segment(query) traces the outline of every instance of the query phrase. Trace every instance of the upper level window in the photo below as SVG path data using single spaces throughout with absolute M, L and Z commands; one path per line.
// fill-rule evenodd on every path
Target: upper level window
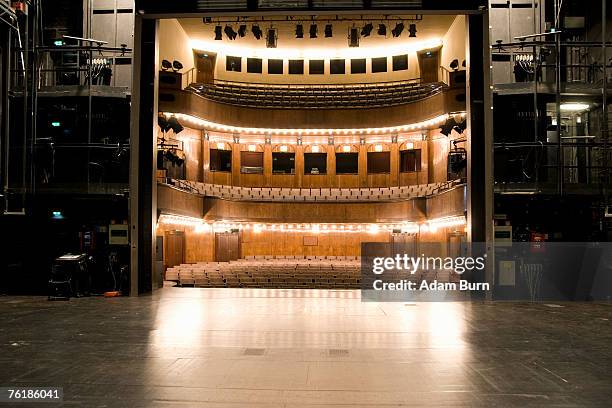
M 387 57 L 382 57 L 378 58 L 372 58 L 372 72 L 374 73 L 387 72 Z
M 226 71 L 242 72 L 241 71 L 241 65 L 242 57 L 228 56 L 226 58 Z
M 393 71 L 407 70 L 408 68 L 408 55 L 397 55 L 392 58 Z
M 262 73 L 262 59 L 258 58 L 247 58 L 247 72 L 250 73 Z
M 308 153 L 304 153 L 304 174 L 326 174 L 327 162 L 327 153 L 314 153 L 310 152 Z
M 242 151 L 240 161 L 241 159 L 241 173 L 262 174 L 263 172 L 264 160 L 263 156 L 264 156 L 263 152 L 256 152 Z
M 289 60 L 289 74 L 296 75 L 303 75 L 304 73 L 304 61 L 302 60 Z
M 383 173 L 390 173 L 390 152 L 367 152 L 367 169 L 368 173 L 372 174 Z
M 320 75 L 324 74 L 324 60 L 310 60 L 309 63 L 309 74 L 314 75 Z
M 273 174 L 295 174 L 295 153 L 281 152 L 272 152 L 272 168 Z
M 268 62 L 268 74 L 283 74 L 283 60 L 281 59 L 269 59 Z
M 336 153 L 336 174 L 358 174 L 359 153 L 348 152 L 350 153 Z
M 351 73 L 354 74 L 365 74 L 366 72 L 366 59 L 351 59 Z
M 409 172 L 416 172 L 421 171 L 421 149 L 415 149 L 413 150 L 404 150 L 400 152 L 400 172 L 404 173 Z
M 333 74 L 345 74 L 345 60 L 343 59 L 333 59 L 331 60 L 330 61 L 330 73 Z
M 230 150 L 210 149 L 210 171 L 231 172 L 232 158 L 232 153 Z

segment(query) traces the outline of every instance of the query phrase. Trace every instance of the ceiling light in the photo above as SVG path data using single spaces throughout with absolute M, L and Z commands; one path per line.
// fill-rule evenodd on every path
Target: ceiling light
M 226 25 L 224 29 L 224 31 L 229 40 L 235 40 L 237 36 L 237 34 L 230 25 Z
M 297 24 L 299 25 L 296 25 L 295 33 L 295 37 L 300 39 L 304 37 L 303 25 L 301 24 Z
M 277 33 L 275 29 L 269 29 L 267 30 L 266 39 L 266 47 L 269 48 L 276 48 L 277 46 Z
M 183 64 L 179 61 L 178 60 L 174 60 L 172 64 L 173 71 L 176 72 L 181 71 L 179 70 L 183 69 Z
M 385 24 L 379 24 L 378 30 L 377 31 L 378 35 L 385 36 L 386 36 L 387 29 Z
M 219 41 L 222 40 L 222 28 L 220 25 L 216 25 L 218 26 L 215 26 L 215 40 Z
M 333 29 L 332 24 L 328 24 L 325 26 L 324 33 L 325 37 L 328 38 L 332 37 L 333 35 Z
M 394 29 L 392 29 L 392 36 L 395 37 L 399 37 L 403 31 L 404 29 L 404 25 L 402 22 L 398 22 Z
M 239 28 L 238 32 L 238 36 L 241 38 L 245 37 L 247 29 L 247 26 L 245 25 L 240 25 Z
M 576 102 L 574 103 L 562 103 L 559 108 L 563 111 L 581 111 L 586 110 L 589 108 L 589 104 L 585 103 Z
M 416 37 L 417 30 L 416 28 L 416 24 L 410 24 L 409 27 L 408 32 L 409 30 L 409 37 L 414 38 Z
M 361 36 L 366 37 L 370 36 L 371 33 L 373 29 L 373 27 L 372 23 L 368 23 L 362 28 L 361 32 Z
M 359 32 L 357 28 L 351 28 L 349 31 L 349 47 L 359 47 Z
M 161 64 L 163 72 L 164 71 L 166 71 L 172 68 L 172 63 L 169 61 L 164 59 Z
M 318 30 L 318 26 L 315 24 L 313 24 L 310 26 L 309 33 L 310 38 L 317 38 Z
M 252 32 L 256 39 L 258 40 L 262 38 L 263 34 L 263 33 L 259 26 L 257 25 L 253 25 L 252 28 Z

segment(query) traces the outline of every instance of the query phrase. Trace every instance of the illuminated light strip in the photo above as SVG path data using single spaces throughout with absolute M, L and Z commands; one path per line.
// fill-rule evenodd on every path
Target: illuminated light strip
M 161 214 L 159 220 L 159 224 L 170 225 L 175 225 L 194 228 L 195 232 L 199 233 L 225 231 L 229 229 L 239 229 L 252 230 L 256 233 L 267 231 L 317 233 L 361 233 L 365 232 L 373 234 L 398 230 L 404 233 L 434 232 L 439 229 L 463 226 L 467 224 L 464 216 L 446 217 L 419 222 L 406 221 L 399 223 L 363 223 L 359 224 L 351 223 L 264 223 L 242 222 L 229 222 L 225 221 L 207 222 L 198 218 L 166 214 Z
M 272 136 L 277 135 L 345 135 L 354 134 L 363 135 L 387 133 L 404 132 L 421 130 L 436 127 L 445 122 L 445 121 L 454 114 L 447 113 L 421 122 L 397 126 L 369 128 L 347 128 L 325 129 L 314 129 L 302 128 L 298 129 L 280 128 L 255 128 L 241 127 L 221 124 L 201 119 L 191 115 L 179 113 L 164 112 L 163 114 L 167 117 L 173 116 L 187 124 L 214 131 L 234 133 L 259 134 L 263 134 Z M 466 112 L 457 113 L 464 118 Z
M 383 46 L 367 46 L 367 42 L 362 42 L 359 47 L 344 47 L 340 48 L 322 47 L 309 47 L 305 46 L 300 48 L 293 47 L 261 48 L 251 46 L 247 47 L 229 43 L 227 41 L 201 40 L 196 39 L 190 40 L 190 48 L 204 52 L 214 52 L 218 54 L 271 59 L 327 59 L 340 58 L 344 59 L 382 57 L 410 53 L 442 46 L 443 42 L 440 37 L 428 40 L 420 41 L 404 41 L 397 43 L 388 43 Z

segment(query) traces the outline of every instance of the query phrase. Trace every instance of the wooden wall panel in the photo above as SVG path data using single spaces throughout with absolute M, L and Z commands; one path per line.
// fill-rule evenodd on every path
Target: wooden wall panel
M 374 234 L 366 232 L 358 233 L 322 233 L 315 235 L 309 232 L 296 232 L 264 231 L 256 233 L 252 230 L 242 230 L 241 235 L 241 256 L 267 255 L 352 256 L 359 256 L 361 252 L 361 243 L 378 242 L 389 243 L 393 241 L 390 232 L 379 232 Z M 168 231 L 185 231 L 185 263 L 192 263 L 215 260 L 215 234 L 210 231 L 201 233 L 194 231 L 188 227 L 168 227 L 160 226 L 157 231 L 158 236 Z M 450 235 L 460 235 L 465 233 L 454 228 L 448 228 L 430 232 L 423 232 L 416 237 L 418 255 L 424 253 L 428 256 L 448 256 L 448 244 Z M 304 237 L 315 237 L 316 245 L 304 245 Z M 432 246 L 431 242 L 437 244 Z

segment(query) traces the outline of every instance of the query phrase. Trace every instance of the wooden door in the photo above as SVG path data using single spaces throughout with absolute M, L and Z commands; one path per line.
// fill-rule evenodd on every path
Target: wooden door
M 212 83 L 214 79 L 214 72 L 216 60 L 216 54 L 208 52 L 194 51 L 194 58 L 196 62 L 196 82 L 201 83 Z
M 437 82 L 440 68 L 439 54 L 439 50 L 429 50 L 427 51 L 419 52 L 418 55 L 421 82 L 426 83 Z
M 236 260 L 240 258 L 240 236 L 238 232 L 224 232 L 220 233 L 215 233 L 215 261 L 220 262 L 225 262 L 233 260 Z
M 164 233 L 165 259 L 165 268 L 169 268 L 184 263 L 184 258 L 185 236 L 183 231 L 167 231 Z

